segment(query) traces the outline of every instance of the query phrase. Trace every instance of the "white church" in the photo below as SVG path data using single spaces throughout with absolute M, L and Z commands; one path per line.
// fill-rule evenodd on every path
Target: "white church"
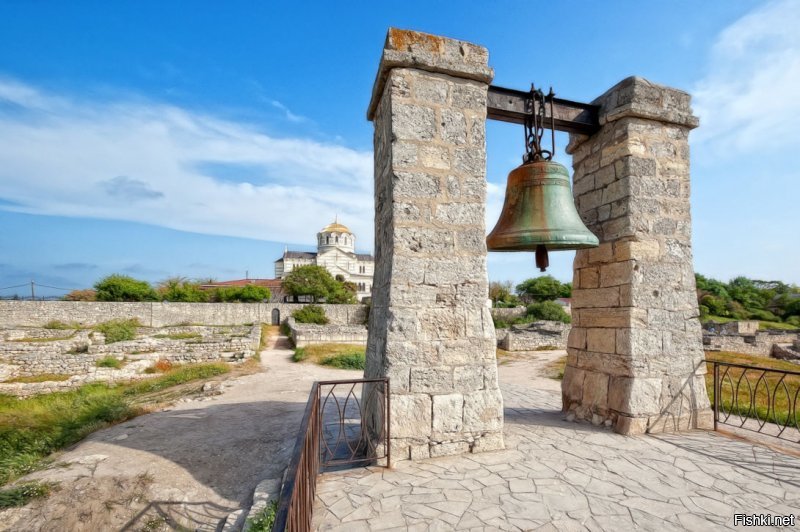
M 360 301 L 371 296 L 371 292 L 374 267 L 374 259 L 372 255 L 355 253 L 355 236 L 346 226 L 339 224 L 337 220 L 323 228 L 317 235 L 317 252 L 301 252 L 285 250 L 283 256 L 275 261 L 275 279 L 282 279 L 297 266 L 314 265 L 325 267 L 335 278 L 354 283 L 357 288 L 356 298 Z

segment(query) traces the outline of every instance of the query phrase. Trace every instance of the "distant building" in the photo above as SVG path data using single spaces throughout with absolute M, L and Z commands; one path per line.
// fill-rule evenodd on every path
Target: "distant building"
M 374 259 L 372 255 L 355 253 L 355 235 L 345 226 L 341 224 L 336 220 L 317 233 L 317 252 L 302 252 L 285 250 L 283 256 L 275 261 L 275 279 L 282 279 L 297 266 L 316 265 L 324 267 L 337 279 L 347 282 L 351 282 L 357 287 L 357 298 L 360 302 L 371 295 L 372 282 L 374 270 Z

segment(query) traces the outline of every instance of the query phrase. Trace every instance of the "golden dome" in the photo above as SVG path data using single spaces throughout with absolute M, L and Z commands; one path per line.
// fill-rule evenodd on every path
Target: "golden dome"
M 321 230 L 322 233 L 331 232 L 348 233 L 352 234 L 352 232 L 345 226 L 336 222 L 335 222 L 328 225 Z

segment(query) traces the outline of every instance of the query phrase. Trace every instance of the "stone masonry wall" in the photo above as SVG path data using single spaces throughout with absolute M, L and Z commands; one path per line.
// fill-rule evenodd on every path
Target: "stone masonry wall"
M 575 257 L 572 302 L 573 326 L 569 337 L 568 360 L 562 386 L 564 410 L 572 417 L 610 424 L 620 433 L 656 432 L 710 426 L 712 419 L 703 377 L 705 370 L 691 250 L 689 157 L 688 134 L 698 124 L 691 112 L 689 94 L 637 78 L 625 79 L 594 102 L 600 105 L 600 131 L 590 137 L 573 135 L 568 150 L 573 156 L 574 176 L 573 192 L 584 224 L 601 239 L 599 248 L 578 251 Z
M 287 322 L 290 330 L 290 335 L 295 346 L 300 347 L 317 344 L 336 343 L 360 345 L 366 345 L 368 334 L 366 326 L 352 325 L 322 325 L 298 323 L 292 318 L 289 318 Z
M 540 321 L 525 325 L 517 325 L 511 326 L 502 341 L 498 341 L 498 347 L 507 351 L 530 351 L 548 347 L 565 350 L 571 325 L 554 321 Z
M 494 328 L 487 302 L 488 293 L 484 217 L 486 188 L 485 173 L 485 125 L 487 88 L 492 75 L 486 50 L 473 44 L 415 32 L 389 29 L 368 115 L 375 125 L 375 239 L 376 261 L 365 376 L 369 378 L 387 376 L 391 379 L 392 459 L 414 459 L 502 448 L 503 406 L 497 380 Z
M 772 355 L 773 351 L 773 346 L 777 344 L 790 344 L 798 338 L 798 333 L 760 331 L 751 335 L 727 334 L 721 335 L 704 332 L 703 337 L 704 350 L 709 351 L 726 351 L 768 357 Z
M 271 323 L 273 310 L 278 309 L 282 322 L 296 310 L 302 308 L 306 304 L 278 303 L 197 303 L 155 302 L 82 302 L 60 301 L 0 301 L 0 327 L 13 327 L 17 326 L 40 327 L 50 321 L 77 322 L 83 325 L 91 325 L 110 320 L 136 318 L 145 326 L 160 327 L 185 323 L 205 325 L 239 325 L 247 323 Z M 366 318 L 366 307 L 362 305 L 327 305 L 323 306 L 331 324 L 362 325 Z

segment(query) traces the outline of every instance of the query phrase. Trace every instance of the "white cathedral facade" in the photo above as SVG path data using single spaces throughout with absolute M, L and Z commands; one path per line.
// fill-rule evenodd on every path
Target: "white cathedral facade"
M 346 226 L 339 224 L 338 220 L 324 227 L 317 235 L 317 252 L 301 252 L 285 250 L 283 256 L 275 261 L 275 279 L 282 279 L 297 266 L 314 265 L 325 267 L 335 278 L 354 283 L 357 288 L 356 298 L 360 301 L 371 296 L 371 292 L 374 267 L 374 259 L 372 255 L 355 253 L 355 236 Z

